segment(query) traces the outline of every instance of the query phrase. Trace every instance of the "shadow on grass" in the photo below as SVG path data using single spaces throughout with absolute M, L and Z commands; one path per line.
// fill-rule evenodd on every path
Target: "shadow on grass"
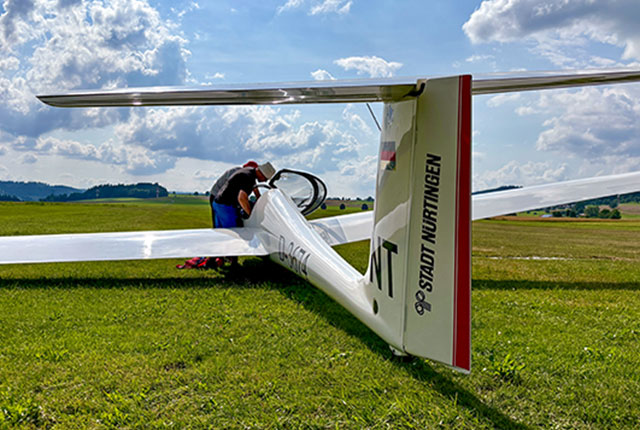
M 253 258 L 243 261 L 241 265 L 235 268 L 228 266 L 218 270 L 185 269 L 181 270 L 175 269 L 174 275 L 165 276 L 159 275 L 136 276 L 118 269 L 109 274 L 87 275 L 87 271 L 79 271 L 80 277 L 71 272 L 59 272 L 54 275 L 38 276 L 31 276 L 27 273 L 21 273 L 17 276 L 10 276 L 0 277 L 0 289 L 14 288 L 67 289 L 93 288 L 100 289 L 134 288 L 185 289 L 194 288 L 198 289 L 211 288 L 250 289 L 261 288 L 278 289 L 286 284 L 293 283 L 300 284 L 305 282 L 298 277 L 274 264 L 270 264 L 266 259 Z
M 513 420 L 498 410 L 487 405 L 472 392 L 458 384 L 450 377 L 440 372 L 421 359 L 406 362 L 393 358 L 387 344 L 377 336 L 367 327 L 322 292 L 290 272 L 264 259 L 251 258 L 243 261 L 241 267 L 234 269 L 224 268 L 217 272 L 207 272 L 206 276 L 186 277 L 177 271 L 175 276 L 156 278 L 128 277 L 39 277 L 23 279 L 17 278 L 0 279 L 0 288 L 76 289 L 83 288 L 107 289 L 114 288 L 165 288 L 169 289 L 190 288 L 268 289 L 275 290 L 326 320 L 331 325 L 360 340 L 367 348 L 389 360 L 393 360 L 394 365 L 463 407 L 482 420 L 486 421 L 495 428 L 506 429 L 528 429 L 529 427 Z
M 632 282 L 564 282 L 542 281 L 514 280 L 502 280 L 498 281 L 490 280 L 472 280 L 472 289 L 479 290 L 591 290 L 595 291 L 600 290 L 640 290 L 640 283 Z
M 351 336 L 357 337 L 370 350 L 393 362 L 395 366 L 404 370 L 415 379 L 425 383 L 445 397 L 455 401 L 464 408 L 469 410 L 480 419 L 488 421 L 494 428 L 524 430 L 532 428 L 515 421 L 498 410 L 487 405 L 473 393 L 461 386 L 448 376 L 439 372 L 422 359 L 416 359 L 407 362 L 392 356 L 391 352 L 387 344 L 356 318 L 322 292 L 279 266 L 271 265 L 277 270 L 269 270 L 269 275 L 262 274 L 259 278 L 262 282 L 266 280 L 288 298 L 301 304 L 305 309 L 314 313 L 325 319 L 327 323 L 343 331 Z

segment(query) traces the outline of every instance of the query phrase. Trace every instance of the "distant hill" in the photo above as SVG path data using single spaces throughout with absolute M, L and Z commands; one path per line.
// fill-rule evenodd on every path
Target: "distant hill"
M 22 200 L 16 196 L 7 194 L 0 194 L 0 201 L 19 202 Z
M 8 200 L 13 197 L 23 201 L 38 201 L 50 195 L 68 194 L 85 191 L 84 190 L 66 186 L 56 185 L 51 185 L 40 182 L 27 182 L 5 181 L 0 181 L 0 200 L 9 201 L 16 201 L 14 200 Z
M 42 199 L 42 201 L 60 202 L 111 198 L 148 198 L 165 197 L 169 195 L 167 189 L 157 183 L 138 183 L 129 185 L 121 184 L 114 185 L 108 184 L 95 186 L 83 192 L 78 192 L 67 194 L 50 195 Z

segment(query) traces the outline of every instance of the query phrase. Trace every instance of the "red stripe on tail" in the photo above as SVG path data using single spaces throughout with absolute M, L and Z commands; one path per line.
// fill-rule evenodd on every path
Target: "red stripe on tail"
M 458 132 L 457 153 L 456 196 L 456 219 L 454 309 L 453 367 L 470 370 L 471 362 L 471 220 L 471 75 L 464 75 L 459 78 Z

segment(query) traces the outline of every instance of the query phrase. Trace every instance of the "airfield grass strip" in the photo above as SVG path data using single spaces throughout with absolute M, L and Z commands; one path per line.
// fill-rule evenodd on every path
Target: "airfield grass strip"
M 387 345 L 338 305 L 304 281 L 262 258 L 241 258 L 241 271 L 176 271 L 177 260 L 19 265 L 0 266 L 0 428 L 329 428 L 600 429 L 640 427 L 640 271 L 637 240 L 640 221 L 607 222 L 584 226 L 538 222 L 485 221 L 473 224 L 473 372 L 466 377 L 427 360 L 400 361 L 391 357 Z M 208 227 L 209 215 L 206 201 L 181 197 L 180 201 L 52 204 L 4 204 L 0 206 L 0 235 Z M 360 272 L 366 269 L 369 247 L 365 241 L 337 248 Z M 330 208 L 325 214 L 336 215 L 340 209 Z

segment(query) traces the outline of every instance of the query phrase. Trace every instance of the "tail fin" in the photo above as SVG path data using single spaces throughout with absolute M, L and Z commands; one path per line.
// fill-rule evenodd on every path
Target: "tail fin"
M 470 371 L 471 231 L 471 75 L 425 80 L 421 94 L 413 100 L 385 104 L 378 167 L 373 236 L 371 241 L 370 262 L 366 277 L 369 284 L 368 292 L 379 317 L 387 323 L 396 341 L 394 347 L 407 353 L 436 360 L 463 371 Z

